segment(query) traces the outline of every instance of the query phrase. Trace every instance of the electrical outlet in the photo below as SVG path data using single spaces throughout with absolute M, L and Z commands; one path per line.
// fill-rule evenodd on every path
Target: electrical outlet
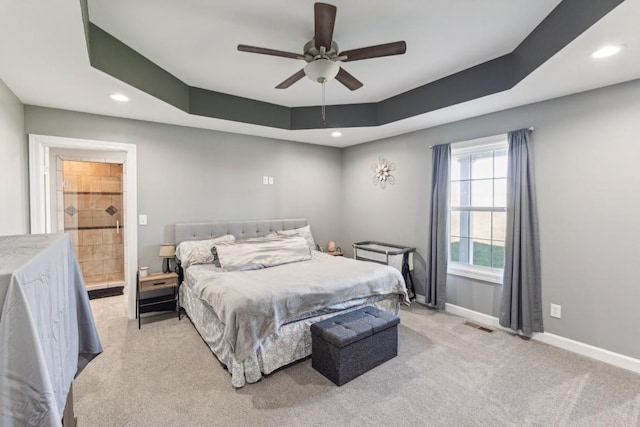
M 267 182 L 271 185 L 274 184 L 274 178 L 270 176 L 269 178 L 269 182 Z
M 561 305 L 553 304 L 551 304 L 550 307 L 550 316 L 556 318 L 561 318 Z
M 147 225 L 147 216 L 146 214 L 143 214 L 139 215 L 139 225 Z
M 263 183 L 264 185 L 268 185 L 269 183 L 269 177 L 267 176 L 263 176 Z

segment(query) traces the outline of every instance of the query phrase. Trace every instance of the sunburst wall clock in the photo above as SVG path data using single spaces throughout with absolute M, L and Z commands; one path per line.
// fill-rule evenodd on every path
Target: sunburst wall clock
M 395 179 L 391 172 L 395 170 L 396 166 L 388 160 L 382 157 L 379 157 L 378 162 L 372 165 L 372 169 L 374 173 L 373 178 L 373 182 L 375 186 L 379 184 L 381 189 L 385 189 L 387 184 L 387 183 L 392 185 L 395 183 Z

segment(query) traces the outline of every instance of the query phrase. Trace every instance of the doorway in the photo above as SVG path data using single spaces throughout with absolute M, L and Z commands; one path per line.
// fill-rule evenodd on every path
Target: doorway
M 64 231 L 64 213 L 58 214 L 57 206 L 64 206 L 63 171 L 57 172 L 57 157 L 52 157 L 51 151 L 63 160 L 78 160 L 64 157 L 70 155 L 81 156 L 80 160 L 88 162 L 117 163 L 122 165 L 121 194 L 123 210 L 116 206 L 120 215 L 120 226 L 128 225 L 126 232 L 121 227 L 120 232 L 123 247 L 124 263 L 122 270 L 122 277 L 127 290 L 126 301 L 127 314 L 130 319 L 135 319 L 135 295 L 137 260 L 137 229 L 136 225 L 137 211 L 137 161 L 136 146 L 133 144 L 29 134 L 29 169 L 31 233 L 52 233 Z M 63 189 L 58 192 L 58 187 Z

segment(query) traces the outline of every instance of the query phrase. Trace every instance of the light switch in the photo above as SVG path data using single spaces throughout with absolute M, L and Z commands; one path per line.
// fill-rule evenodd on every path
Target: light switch
M 269 184 L 269 177 L 267 176 L 263 176 L 263 184 L 265 185 Z
M 139 215 L 139 225 L 147 225 L 147 216 L 146 214 L 143 214 Z
M 270 176 L 268 179 L 268 183 L 271 185 L 274 184 L 274 178 Z

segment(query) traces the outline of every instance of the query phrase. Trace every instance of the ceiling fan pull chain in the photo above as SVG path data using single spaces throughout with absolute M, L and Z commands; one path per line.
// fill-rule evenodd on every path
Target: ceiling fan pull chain
M 321 110 L 323 125 L 326 126 L 327 124 L 326 120 L 325 101 L 325 83 L 323 80 L 322 85 L 322 105 Z

